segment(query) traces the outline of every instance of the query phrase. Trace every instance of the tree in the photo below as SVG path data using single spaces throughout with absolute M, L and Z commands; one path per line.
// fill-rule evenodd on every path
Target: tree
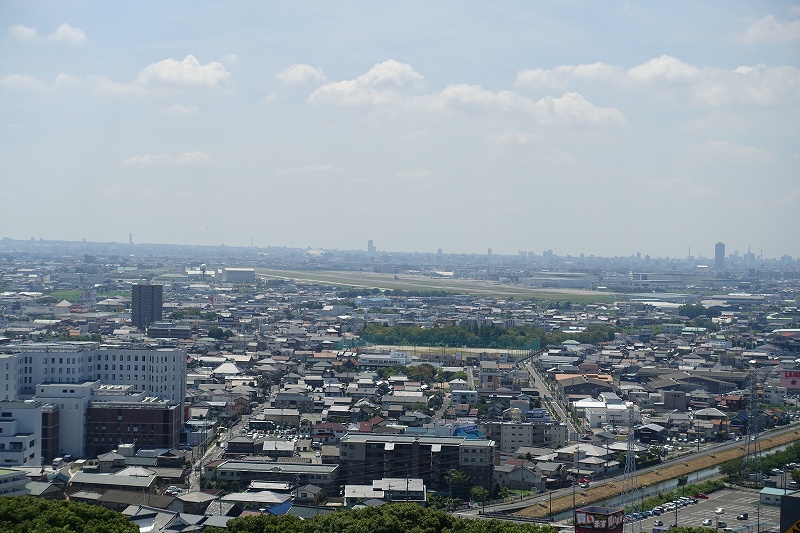
M 459 470 L 451 469 L 445 475 L 445 480 L 451 492 L 451 497 L 456 497 L 465 500 L 469 498 L 471 485 L 471 479 L 469 475 Z
M 474 487 L 470 490 L 470 494 L 473 501 L 480 502 L 484 502 L 490 499 L 491 493 L 485 488 L 479 485 Z
M 28 496 L 0 498 L 0 531 L 19 531 L 45 533 L 139 533 L 139 527 L 122 514 L 100 506 L 68 501 L 54 501 Z
M 414 504 L 398 503 L 348 511 L 344 510 L 325 515 L 320 515 L 303 521 L 293 516 L 272 516 L 268 515 L 241 517 L 230 520 L 227 524 L 227 529 L 212 527 L 205 528 L 206 533 L 260 533 L 264 532 L 311 533 L 501 533 L 556 533 L 556 529 L 550 525 L 528 524 L 517 524 L 495 520 L 481 520 L 457 518 L 442 510 L 431 507 L 423 508 Z
M 683 487 L 687 485 L 688 481 L 688 475 L 682 475 L 677 478 L 677 486 L 679 487 L 681 495 L 682 495 L 682 491 Z

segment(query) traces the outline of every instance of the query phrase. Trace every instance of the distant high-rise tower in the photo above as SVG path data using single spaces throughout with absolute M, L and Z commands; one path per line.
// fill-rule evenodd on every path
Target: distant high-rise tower
M 368 240 L 367 246 L 367 250 L 369 254 L 374 254 L 376 251 L 373 240 Z
M 715 246 L 715 260 L 714 265 L 716 270 L 724 270 L 725 266 L 725 244 L 722 242 L 717 242 Z
M 491 257 L 493 255 L 492 248 L 488 248 L 487 253 L 488 256 Z
M 129 233 L 129 245 L 133 245 L 133 242 L 132 233 Z
M 142 330 L 151 324 L 162 319 L 163 293 L 163 285 L 135 284 L 132 287 L 132 324 Z

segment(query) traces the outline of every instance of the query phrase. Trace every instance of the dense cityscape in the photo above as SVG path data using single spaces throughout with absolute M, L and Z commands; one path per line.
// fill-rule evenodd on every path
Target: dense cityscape
M 794 440 L 800 379 L 799 264 L 793 258 L 765 259 L 752 253 L 725 253 L 724 243 L 712 244 L 710 258 L 564 257 L 551 252 L 502 255 L 405 254 L 379 251 L 371 240 L 363 251 L 142 245 L 128 244 L 5 239 L 0 242 L 0 356 L 6 366 L 0 412 L 3 494 L 82 502 L 121 511 L 141 526 L 150 520 L 187 526 L 222 527 L 233 517 L 264 514 L 309 517 L 384 503 L 405 502 L 446 510 L 461 518 L 490 517 L 578 528 L 589 504 L 620 505 L 619 525 L 634 524 L 694 503 L 679 501 L 645 510 L 641 500 L 658 494 L 643 481 L 651 470 L 667 473 L 670 464 L 721 457 L 684 473 L 706 485 L 721 476 L 760 488 L 759 528 L 777 531 L 779 520 L 766 499 L 798 490 L 795 460 L 771 467 L 767 449 Z M 696 524 L 688 518 L 679 525 L 729 527 L 713 512 Z M 704 486 L 713 500 L 722 484 Z

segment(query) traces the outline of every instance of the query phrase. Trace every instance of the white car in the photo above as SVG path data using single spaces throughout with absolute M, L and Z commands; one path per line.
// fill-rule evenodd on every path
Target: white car
M 724 514 L 724 508 L 722 507 L 717 507 L 714 512 L 715 512 L 716 515 L 720 515 Z
M 702 521 L 702 525 L 705 526 L 712 526 L 713 524 L 713 520 L 711 519 L 705 519 Z

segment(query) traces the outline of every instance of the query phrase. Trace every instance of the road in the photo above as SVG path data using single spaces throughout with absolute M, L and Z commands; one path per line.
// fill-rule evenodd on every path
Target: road
M 547 381 L 540 375 L 535 367 L 529 360 L 520 365 L 527 371 L 531 378 L 531 383 L 534 388 L 539 391 L 541 396 L 550 400 L 549 404 L 551 409 L 567 426 L 567 438 L 571 441 L 577 440 L 582 431 L 574 425 L 565 409 L 563 405 L 563 399 L 559 397 L 557 392 L 552 392 L 547 386 Z
M 662 469 L 675 464 L 685 463 L 688 458 L 694 459 L 708 455 L 719 453 L 726 450 L 742 447 L 743 441 L 730 441 L 706 447 L 698 452 L 693 453 L 689 456 L 682 456 L 666 460 L 658 465 L 638 470 L 636 475 Z M 486 510 L 494 512 L 503 511 L 514 511 L 542 501 L 546 497 L 555 500 L 561 497 L 571 495 L 573 491 L 572 487 L 567 487 L 545 494 L 535 494 L 524 498 L 516 502 L 510 502 L 493 505 L 486 505 Z M 761 440 L 767 438 L 795 431 L 798 427 L 798 423 L 794 423 L 780 430 L 761 433 Z M 612 483 L 619 484 L 625 473 L 621 471 L 618 475 L 612 476 L 592 483 L 593 487 Z M 456 512 L 457 516 L 470 517 L 476 517 L 479 512 L 478 508 Z M 763 453 L 769 453 L 768 449 Z

